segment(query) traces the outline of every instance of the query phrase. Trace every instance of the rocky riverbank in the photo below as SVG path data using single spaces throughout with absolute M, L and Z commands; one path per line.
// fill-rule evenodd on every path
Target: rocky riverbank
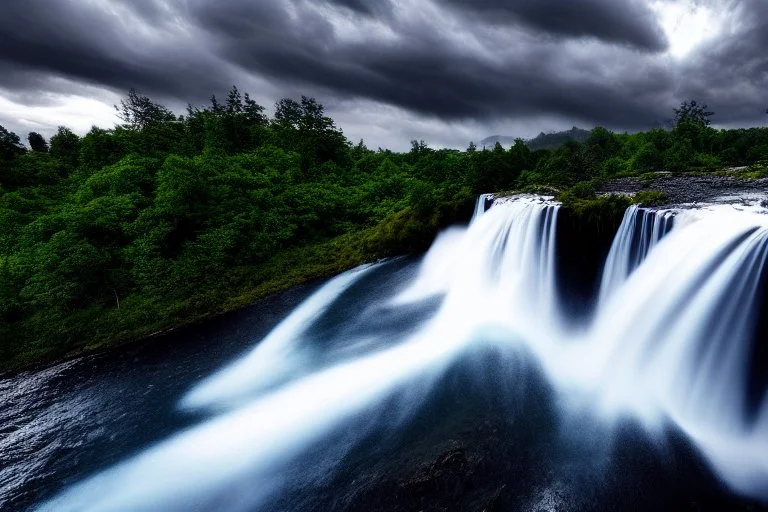
M 660 175 L 654 178 L 641 178 L 637 177 L 623 178 L 609 181 L 602 185 L 598 192 L 602 194 L 629 194 L 633 195 L 644 190 L 656 190 L 665 193 L 669 200 L 669 205 L 676 205 L 702 203 L 738 203 L 753 204 L 768 200 L 768 178 L 747 180 L 734 176 L 711 175 L 705 176 L 684 176 Z

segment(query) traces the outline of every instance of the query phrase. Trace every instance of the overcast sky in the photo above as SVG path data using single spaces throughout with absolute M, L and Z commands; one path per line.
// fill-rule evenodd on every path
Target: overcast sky
M 0 15 L 0 123 L 23 137 L 31 130 L 50 135 L 60 123 L 84 134 L 93 124 L 110 128 L 115 122 L 113 105 L 132 86 L 181 113 L 187 103 L 203 104 L 212 93 L 222 96 L 234 83 L 270 109 L 279 97 L 309 95 L 319 99 L 351 140 L 364 139 L 369 147 L 406 148 L 410 139 L 424 139 L 433 146 L 465 147 L 468 141 L 496 134 L 530 137 L 541 131 L 600 125 L 623 131 L 649 128 L 671 117 L 672 108 L 685 98 L 707 102 L 720 126 L 755 126 L 768 122 L 768 0 L 3 0 Z

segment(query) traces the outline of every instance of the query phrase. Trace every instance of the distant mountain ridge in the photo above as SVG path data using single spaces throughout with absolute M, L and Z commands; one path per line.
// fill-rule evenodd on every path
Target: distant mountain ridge
M 537 137 L 525 141 L 528 146 L 531 150 L 548 149 L 556 149 L 571 140 L 583 142 L 588 138 L 591 132 L 574 126 L 572 129 L 564 131 L 547 133 L 542 132 Z M 494 135 L 481 140 L 478 146 L 483 147 L 493 147 L 497 142 L 506 147 L 513 145 L 515 141 L 518 137 Z
M 493 147 L 498 142 L 504 146 L 509 146 L 513 145 L 517 137 L 510 136 L 492 135 L 480 141 L 478 144 L 479 147 Z

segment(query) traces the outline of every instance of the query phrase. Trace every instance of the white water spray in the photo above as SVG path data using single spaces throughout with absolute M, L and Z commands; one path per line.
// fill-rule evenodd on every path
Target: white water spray
M 337 299 L 354 284 L 377 265 L 364 265 L 358 268 L 344 273 L 331 280 L 305 301 L 276 327 L 256 347 L 252 352 L 220 372 L 206 379 L 188 394 L 182 401 L 182 408 L 204 408 L 217 409 L 230 408 L 242 403 L 266 388 L 289 378 L 309 362 L 304 359 L 308 355 L 299 350 L 301 337 L 315 320 Z
M 645 245 L 629 242 L 640 212 L 634 209 L 625 220 L 607 267 L 602 300 L 591 328 L 578 337 L 564 329 L 557 295 L 555 237 L 559 205 L 546 198 L 525 197 L 510 201 L 497 200 L 491 209 L 478 211 L 468 230 L 454 229 L 441 236 L 425 258 L 417 279 L 389 304 L 396 308 L 442 295 L 440 310 L 409 338 L 393 346 L 382 340 L 368 353 L 315 369 L 300 339 L 314 318 L 372 267 L 333 279 L 271 333 L 249 356 L 195 388 L 183 401 L 183 406 L 229 411 L 73 488 L 39 509 L 48 511 L 253 510 L 280 491 L 287 465 L 341 426 L 407 387 L 386 415 L 401 424 L 417 413 L 446 370 L 492 330 L 499 348 L 524 347 L 537 358 L 555 388 L 566 397 L 577 395 L 608 422 L 625 415 L 639 418 L 651 428 L 671 420 L 697 444 L 724 480 L 746 495 L 768 500 L 768 399 L 751 422 L 746 420 L 744 397 L 754 299 L 767 251 L 768 228 L 764 217 L 740 213 L 729 216 L 703 213 L 696 222 L 682 223 L 662 239 L 667 230 L 651 212 L 641 231 Z M 334 454 L 339 458 L 370 432 L 357 428 Z

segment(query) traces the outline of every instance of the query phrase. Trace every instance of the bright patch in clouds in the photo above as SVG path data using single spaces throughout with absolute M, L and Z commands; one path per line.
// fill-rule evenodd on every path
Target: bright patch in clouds
M 116 118 L 116 112 L 113 106 L 99 99 L 70 95 L 58 95 L 53 102 L 42 105 L 26 105 L 18 103 L 0 94 L 0 110 L 5 118 L 16 121 L 9 128 L 19 130 L 18 135 L 25 140 L 27 131 L 37 131 L 47 135 L 55 133 L 58 125 L 63 125 L 78 133 L 83 134 L 89 131 L 91 127 L 95 125 L 104 128 L 110 128 L 120 121 Z M 119 101 L 115 95 L 115 103 Z
M 679 0 L 674 2 L 667 0 L 659 0 L 652 3 L 653 9 L 658 13 L 660 23 L 664 30 L 669 42 L 669 53 L 676 58 L 683 58 L 701 44 L 717 35 L 720 28 L 716 13 L 709 7 L 696 0 Z

